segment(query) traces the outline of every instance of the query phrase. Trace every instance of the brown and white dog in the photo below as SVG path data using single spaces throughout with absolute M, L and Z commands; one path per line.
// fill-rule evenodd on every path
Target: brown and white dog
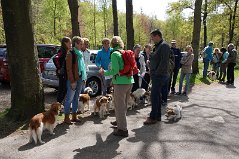
M 54 134 L 53 131 L 56 126 L 56 116 L 57 116 L 59 111 L 61 107 L 61 104 L 58 102 L 52 104 L 50 110 L 46 111 L 47 112 L 40 113 L 34 116 L 30 121 L 29 128 L 30 136 L 29 143 L 31 143 L 33 139 L 36 145 L 37 143 L 37 138 L 41 144 L 45 143 L 41 140 L 41 136 L 42 134 L 44 129 L 48 129 L 52 135 Z
M 182 107 L 180 105 L 176 104 L 176 105 L 169 107 L 166 108 L 166 114 L 165 115 L 169 121 L 170 120 L 173 119 L 174 121 L 178 121 L 177 120 L 182 118 Z
M 108 97 L 104 96 L 101 96 L 97 98 L 95 103 L 94 106 L 94 113 L 95 115 L 98 110 L 100 118 L 104 118 L 104 117 L 106 114 L 107 106 L 109 102 L 109 101 Z
M 110 109 L 114 110 L 113 97 L 113 95 L 111 94 L 107 94 L 106 97 L 108 98 L 109 102 L 108 104 L 107 102 L 106 111 L 107 109 L 107 114 L 111 114 L 109 112 Z
M 84 94 L 80 94 L 79 97 L 78 111 L 79 111 L 84 114 L 85 108 L 88 110 L 90 110 L 89 104 L 90 100 L 90 94 L 93 92 L 91 88 L 90 87 L 86 87 L 84 90 Z
M 215 71 L 208 71 L 207 75 L 209 78 L 210 79 L 213 81 L 216 80 L 217 76 L 216 78 L 216 74 Z

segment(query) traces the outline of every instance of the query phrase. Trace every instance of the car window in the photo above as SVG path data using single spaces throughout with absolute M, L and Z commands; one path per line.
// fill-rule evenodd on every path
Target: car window
M 0 57 L 6 57 L 6 48 L 0 48 Z
M 46 46 L 37 46 L 38 52 L 38 57 L 41 58 L 50 58 L 55 54 L 56 54 L 60 47 Z
M 91 53 L 90 57 L 90 61 L 93 63 L 95 63 L 96 55 L 97 54 Z

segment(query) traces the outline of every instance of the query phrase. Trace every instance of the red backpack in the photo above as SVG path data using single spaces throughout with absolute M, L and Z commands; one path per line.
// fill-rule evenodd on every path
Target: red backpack
M 124 67 L 123 69 L 119 71 L 119 76 L 131 76 L 139 73 L 136 62 L 135 57 L 135 55 L 133 51 L 129 50 L 119 50 L 119 51 L 122 55 L 122 56 L 124 63 Z

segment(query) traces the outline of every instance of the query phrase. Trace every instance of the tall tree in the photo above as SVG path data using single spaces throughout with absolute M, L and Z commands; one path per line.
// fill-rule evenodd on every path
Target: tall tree
M 44 101 L 43 88 L 39 74 L 38 59 L 37 52 L 34 48 L 33 28 L 32 27 L 30 15 L 31 4 L 31 0 L 18 1 L 20 0 L 2 0 L 1 2 L 2 6 L 4 26 L 8 55 L 8 59 L 11 78 L 11 107 L 8 115 L 17 120 L 24 120 L 31 117 L 35 114 L 44 110 Z
M 79 27 L 78 14 L 78 10 L 79 6 L 78 4 L 78 0 L 68 0 L 68 3 L 71 15 L 72 31 L 72 37 L 75 36 L 81 36 Z
M 194 56 L 193 69 L 193 73 L 199 73 L 198 61 L 199 49 L 200 39 L 201 23 L 201 12 L 202 4 L 202 0 L 197 0 L 195 1 L 194 18 L 193 33 L 192 44 L 194 51 Z
M 133 5 L 132 0 L 126 0 L 126 24 L 127 40 L 127 49 L 133 49 L 134 43 L 134 35 L 133 20 Z
M 205 0 L 204 7 L 203 15 L 203 19 L 204 33 L 204 47 L 206 47 L 207 43 L 207 20 L 208 10 L 207 12 L 208 8 L 208 0 Z
M 112 4 L 113 18 L 114 32 L 114 36 L 118 36 L 119 35 L 118 28 L 118 17 L 117 4 L 117 0 L 112 0 Z

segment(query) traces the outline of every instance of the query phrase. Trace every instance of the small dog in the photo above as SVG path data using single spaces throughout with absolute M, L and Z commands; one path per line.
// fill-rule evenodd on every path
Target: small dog
M 94 113 L 95 115 L 97 110 L 99 113 L 100 118 L 104 118 L 104 117 L 106 114 L 107 106 L 109 102 L 108 97 L 104 96 L 100 96 L 102 97 L 97 98 L 95 103 L 94 106 Z
M 144 96 L 146 92 L 146 90 L 142 88 L 139 88 L 133 92 L 132 91 L 132 95 L 133 95 L 135 99 L 137 104 L 139 103 L 140 99 L 140 98 Z
M 84 90 L 84 94 L 80 94 L 79 97 L 78 111 L 79 111 L 84 114 L 85 108 L 88 110 L 90 110 L 89 104 L 90 100 L 90 95 L 91 95 L 93 91 L 90 87 L 86 87 Z
M 41 136 L 42 134 L 44 129 L 48 129 L 50 132 L 50 134 L 54 134 L 53 131 L 56 126 L 56 116 L 57 116 L 59 111 L 61 107 L 61 104 L 58 102 L 52 104 L 50 110 L 46 111 L 47 112 L 40 113 L 34 116 L 30 121 L 29 127 L 30 137 L 29 143 L 31 143 L 33 138 L 34 141 L 36 145 L 37 143 L 37 138 L 41 144 L 45 143 L 41 140 Z
M 106 106 L 107 114 L 111 114 L 109 112 L 110 109 L 113 109 L 114 111 L 113 98 L 112 94 L 107 94 L 106 97 L 108 98 L 109 102 L 108 104 L 107 102 L 107 108 Z
M 182 117 L 182 107 L 178 105 L 174 105 L 173 107 L 167 107 L 166 110 L 166 114 L 165 115 L 169 121 L 170 120 L 173 119 L 175 121 L 177 121 L 177 119 L 181 119 Z
M 130 95 L 129 99 L 127 103 L 127 107 L 130 111 L 131 110 L 137 105 L 136 103 L 136 99 L 132 93 L 130 93 Z
M 209 78 L 210 79 L 213 81 L 216 80 L 217 76 L 216 78 L 216 74 L 215 71 L 208 71 L 207 75 Z

